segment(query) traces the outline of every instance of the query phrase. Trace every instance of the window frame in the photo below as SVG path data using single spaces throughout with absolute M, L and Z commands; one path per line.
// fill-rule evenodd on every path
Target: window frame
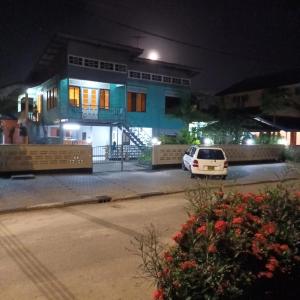
M 182 101 L 180 97 L 178 96 L 173 96 L 165 95 L 165 114 L 168 115 L 174 115 L 172 114 L 176 113 L 176 109 L 173 108 L 177 105 L 179 106 L 181 105 L 181 101 Z M 167 109 L 167 98 L 174 99 L 173 101 L 176 101 L 175 105 L 172 106 L 173 110 L 170 110 L 170 105 L 168 108 L 168 112 Z
M 58 100 L 57 102 L 58 88 L 56 87 L 52 87 L 46 91 L 46 102 L 47 110 L 50 110 L 56 107 L 57 107 Z
M 145 113 L 147 110 L 147 93 L 137 92 L 128 91 L 127 96 L 127 112 L 134 112 Z M 135 95 L 134 99 L 133 96 L 133 95 Z M 139 102 L 140 100 L 140 104 Z
M 81 87 L 72 85 L 69 85 L 68 92 L 68 102 L 70 106 L 80 108 L 81 106 Z M 75 90 L 78 89 L 78 96 L 79 94 L 78 104 L 75 103 L 76 98 L 75 97 Z M 70 95 L 70 90 L 73 89 L 74 89 L 74 96 L 73 94 L 74 98 L 72 99 L 73 101 L 74 102 L 69 101 L 71 100 Z
M 100 89 L 99 92 L 99 97 L 98 95 L 99 99 L 98 101 L 99 103 L 99 108 L 103 110 L 109 110 L 110 108 L 110 90 L 108 89 Z M 104 93 L 104 103 L 102 103 L 102 93 Z M 108 95 L 107 100 L 105 94 L 107 93 Z M 102 105 L 103 104 L 105 105 Z

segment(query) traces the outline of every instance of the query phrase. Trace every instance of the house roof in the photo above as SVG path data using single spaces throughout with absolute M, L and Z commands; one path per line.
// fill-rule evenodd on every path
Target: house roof
M 256 118 L 256 120 L 267 125 L 270 125 L 280 130 L 289 131 L 299 131 L 300 129 L 300 118 L 294 117 L 288 117 L 280 116 L 276 116 L 275 120 L 275 124 L 274 124 L 272 116 L 263 116 L 259 118 Z
M 300 83 L 300 68 L 295 68 L 297 69 L 288 70 L 280 72 L 249 78 L 247 78 L 239 82 L 234 84 L 228 88 L 218 93 L 217 92 L 217 96 L 221 96 L 238 93 L 261 89 L 268 88 L 272 88 L 287 85 L 293 84 Z
M 157 65 L 160 65 L 166 68 L 174 69 L 179 71 L 187 73 L 190 77 L 192 77 L 200 73 L 201 70 L 198 68 L 193 67 L 179 64 L 166 62 L 165 61 L 155 60 L 151 60 L 146 58 L 142 58 L 138 57 L 133 60 L 142 63 Z
M 87 44 L 98 47 L 125 52 L 128 54 L 129 58 L 137 62 L 161 65 L 167 68 L 170 68 L 182 71 L 186 73 L 190 76 L 193 76 L 199 73 L 199 69 L 194 68 L 177 64 L 169 63 L 161 61 L 152 61 L 148 59 L 138 57 L 143 53 L 144 50 L 140 48 L 130 46 L 106 41 L 102 40 L 94 39 L 83 37 L 62 33 L 56 33 L 52 38 L 41 55 L 38 59 L 32 71 L 27 80 L 29 82 L 35 81 L 33 78 L 38 76 L 34 76 L 34 74 L 39 74 L 41 71 L 49 69 L 51 65 L 55 60 L 59 53 L 66 51 L 69 41 L 73 41 L 82 43 Z

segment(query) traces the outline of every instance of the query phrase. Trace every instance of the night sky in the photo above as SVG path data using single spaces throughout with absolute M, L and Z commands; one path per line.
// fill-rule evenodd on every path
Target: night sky
M 207 1 L 195 0 L 146 0 L 70 0 L 32 1 L 2 0 L 0 6 L 0 85 L 24 80 L 43 51 L 53 34 L 58 31 L 83 37 L 106 40 L 144 48 L 146 57 L 150 49 L 157 49 L 162 60 L 196 67 L 201 70 L 200 75 L 194 79 L 193 90 L 208 92 L 217 92 L 246 77 L 300 67 L 300 4 L 296 1 L 238 0 L 211 0 Z

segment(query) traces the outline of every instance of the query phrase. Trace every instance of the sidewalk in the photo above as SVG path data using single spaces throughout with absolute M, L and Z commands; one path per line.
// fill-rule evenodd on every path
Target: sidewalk
M 184 191 L 197 185 L 197 180 L 190 178 L 189 173 L 178 169 L 170 169 L 172 170 L 145 171 L 111 172 L 88 174 L 80 174 L 36 175 L 31 179 L 20 179 L 16 180 L 9 178 L 0 178 L 0 213 L 23 210 L 51 207 L 57 207 L 82 203 L 90 203 L 101 202 L 109 200 L 120 200 L 136 198 L 141 198 L 157 194 L 164 194 L 180 192 Z M 210 180 L 211 184 L 228 186 L 245 185 L 250 184 L 280 181 L 278 180 L 298 179 L 295 184 L 300 186 L 300 174 L 299 169 L 284 163 L 278 163 L 276 164 L 269 164 L 238 166 L 232 166 L 229 168 L 228 179 L 224 181 L 218 180 Z

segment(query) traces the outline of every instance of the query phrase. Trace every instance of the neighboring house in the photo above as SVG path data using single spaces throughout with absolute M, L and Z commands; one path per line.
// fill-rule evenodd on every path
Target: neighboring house
M 300 145 L 300 69 L 292 70 L 256 77 L 246 79 L 224 90 L 216 95 L 223 98 L 226 109 L 246 110 L 249 114 L 257 123 L 257 127 L 266 132 L 271 131 L 278 131 L 282 137 L 286 139 L 288 145 Z
M 51 42 L 39 60 L 28 81 L 34 83 L 29 85 L 25 93 L 18 98 L 19 122 L 27 126 L 29 137 L 29 143 L 62 143 L 91 144 L 95 146 L 109 145 L 125 143 L 132 143 L 142 147 L 154 137 L 158 137 L 163 134 L 174 134 L 185 125 L 182 121 L 172 116 L 172 109 L 180 103 L 180 98 L 190 96 L 191 78 L 199 72 L 194 69 L 179 65 L 145 59 L 138 57 L 143 53 L 142 49 L 94 40 L 90 40 L 62 34 L 58 34 Z
M 20 144 L 24 143 L 24 140 L 22 136 L 20 136 L 20 127 L 18 123 L 17 122 L 16 118 L 12 118 L 14 117 L 0 115 L 0 145 L 3 144 Z

